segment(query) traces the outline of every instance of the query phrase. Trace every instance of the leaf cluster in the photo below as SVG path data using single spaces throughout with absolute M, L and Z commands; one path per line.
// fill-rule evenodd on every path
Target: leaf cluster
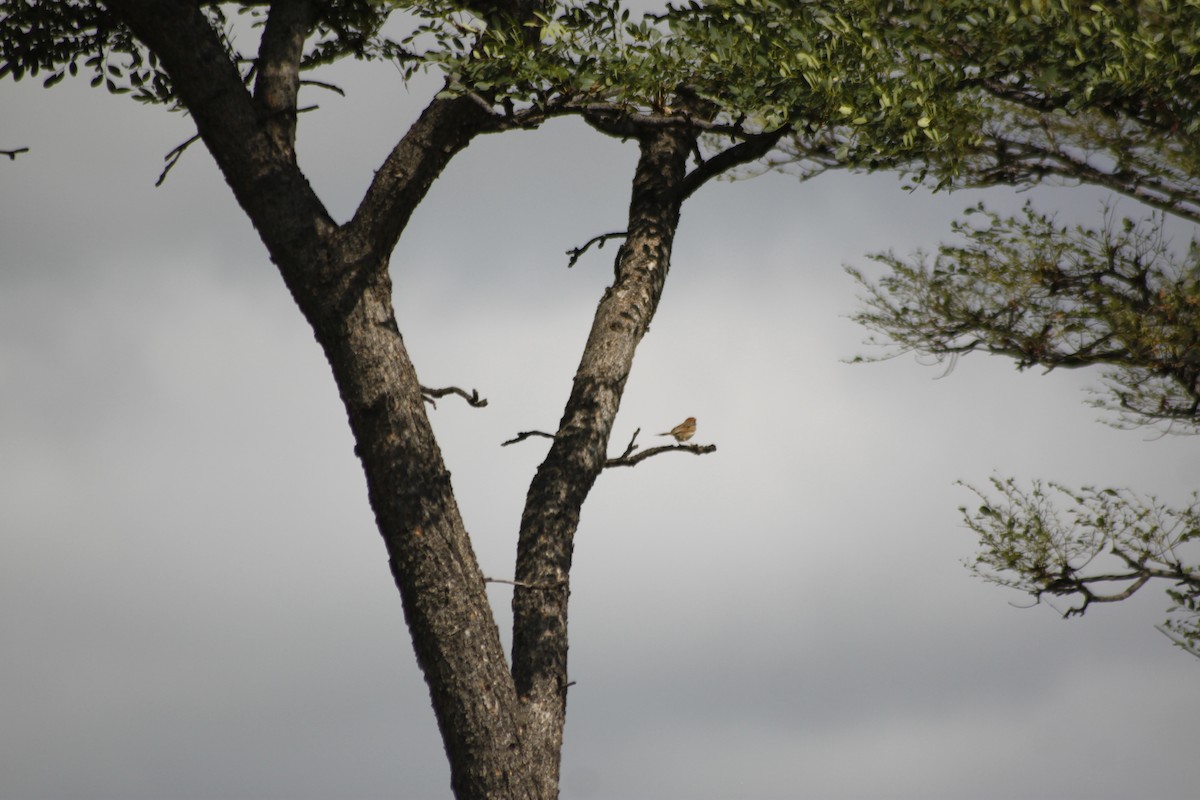
M 969 567 L 987 581 L 1026 592 L 1040 602 L 1046 595 L 1071 598 L 1064 616 L 1082 615 L 1091 604 L 1125 600 L 1153 579 L 1169 582 L 1172 604 L 1162 630 L 1183 648 L 1200 656 L 1200 568 L 1186 564 L 1186 556 L 1195 557 L 1195 543 L 1200 541 L 1200 496 L 1194 495 L 1189 506 L 1178 510 L 1162 504 L 1154 496 L 1143 496 L 1128 490 L 1085 488 L 1075 491 L 1054 483 L 1033 482 L 1026 489 L 1011 479 L 992 478 L 992 494 L 970 487 L 982 503 L 977 509 L 959 508 L 967 527 L 978 535 L 981 549 Z
M 503 107 L 526 104 L 544 107 L 584 99 L 626 104 L 633 108 L 661 107 L 674 91 L 685 68 L 667 44 L 667 31 L 653 18 L 634 19 L 618 2 L 589 1 L 563 2 L 533 13 L 533 20 L 519 24 L 499 15 L 487 21 L 467 10 L 443 15 L 424 4 L 418 9 L 425 19 L 402 43 L 417 50 L 422 63 L 409 66 L 412 70 L 434 66 L 447 76 L 449 94 L 473 93 Z
M 672 11 L 672 25 L 686 43 L 697 69 L 692 84 L 733 116 L 744 115 L 767 128 L 788 124 L 798 132 L 790 141 L 790 152 L 800 158 L 812 154 L 812 135 L 822 133 L 832 164 L 873 169 L 921 162 L 943 181 L 957 173 L 959 161 L 981 143 L 982 107 L 965 89 L 963 72 L 952 64 L 935 62 L 920 42 L 883 13 L 889 4 L 866 0 L 840 0 L 836 2 L 791 2 L 787 0 L 714 0 L 702 4 L 694 2 Z
M 915 351 L 940 360 L 976 350 L 1013 358 L 1019 370 L 1036 365 L 1049 369 L 1098 365 L 1104 368 L 1106 390 L 1096 404 L 1117 410 L 1119 422 L 1130 425 L 1165 422 L 1184 432 L 1200 432 L 1200 250 L 1193 244 L 1183 260 L 1175 254 L 1163 233 L 1161 216 L 1137 223 L 1126 218 L 1119 223 L 1109 213 L 1102 228 L 1064 227 L 1027 204 L 1021 217 L 1002 217 L 978 205 L 967 213 L 982 224 L 960 219 L 952 227 L 962 242 L 942 245 L 933 257 L 920 252 L 905 260 L 889 252 L 872 256 L 891 270 L 875 285 L 856 270 L 848 270 L 865 290 L 862 309 L 852 318 L 894 343 L 898 352 Z
M 1200 220 L 1195 201 L 1200 189 L 1200 6 L 1194 3 L 1165 0 L 1101 3 L 1071 0 L 951 0 L 947 2 L 888 2 L 895 37 L 928 54 L 936 68 L 962 76 L 964 88 L 986 109 L 981 146 L 958 166 L 958 184 L 975 185 L 1034 183 L 1050 176 L 1105 185 L 1169 212 Z
M 112 93 L 129 93 L 146 102 L 168 102 L 171 97 L 170 84 L 155 55 L 145 50 L 133 37 L 126 27 L 116 22 L 112 14 L 99 3 L 76 0 L 54 3 L 44 3 L 33 0 L 5 0 L 0 6 L 0 77 L 11 76 L 15 81 L 49 72 L 43 80 L 44 87 L 54 86 L 68 75 L 77 76 L 81 70 L 92 73 L 91 86 L 104 86 Z
M 15 81 L 49 72 L 42 82 L 49 88 L 68 76 L 91 73 L 91 86 L 103 86 L 113 94 L 128 94 L 142 102 L 179 107 L 169 78 L 154 53 L 146 49 L 103 3 L 77 0 L 49 3 L 32 0 L 0 0 L 0 77 L 11 76 Z M 333 0 L 319 4 L 312 41 L 301 66 L 308 70 L 344 57 L 404 59 L 409 56 L 402 46 L 383 34 L 383 26 L 394 9 L 368 0 Z M 262 3 L 245 0 L 239 3 L 202 3 L 202 9 L 215 30 L 220 31 L 229 57 L 234 63 L 252 65 L 243 70 L 247 82 L 252 77 L 254 56 L 238 48 L 236 28 L 243 20 L 251 27 L 262 27 L 267 9 Z

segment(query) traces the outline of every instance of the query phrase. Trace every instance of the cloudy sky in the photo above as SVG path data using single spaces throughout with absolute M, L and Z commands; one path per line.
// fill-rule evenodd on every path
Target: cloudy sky
M 1094 374 L 1017 374 L 1005 360 L 968 357 L 948 376 L 909 357 L 851 367 L 866 334 L 849 321 L 857 291 L 841 267 L 877 250 L 935 246 L 956 214 L 980 198 L 1008 210 L 1031 198 L 1068 220 L 1095 221 L 1105 195 L 1088 189 L 907 195 L 893 176 L 827 175 L 804 184 L 782 174 L 709 186 L 687 204 L 663 303 L 638 356 L 614 436 L 617 452 L 636 428 L 656 433 L 693 414 L 713 456 L 670 455 L 602 476 L 584 510 L 573 573 L 571 679 L 562 797 L 570 799 L 709 798 L 1189 798 L 1200 776 L 1193 749 L 1200 666 L 1155 630 L 1168 604 L 1160 589 L 1071 621 L 972 577 L 962 565 L 975 548 L 955 509 L 973 498 L 954 481 L 984 483 L 991 474 L 1140 488 L 1184 504 L 1196 483 L 1195 441 L 1106 428 L 1085 402 Z M 166 153 L 193 133 L 188 119 L 68 82 L 47 92 L 31 81 L 0 84 L 0 148 L 32 148 L 0 169 L 0 793 L 5 800 L 284 800 L 448 797 L 448 771 L 329 368 L 205 150 L 190 148 L 162 188 L 153 188 Z M 517 431 L 556 426 L 597 300 L 611 277 L 612 246 L 567 269 L 564 250 L 623 225 L 636 149 L 563 120 L 539 130 L 482 138 L 453 162 L 414 218 L 392 261 L 399 321 L 424 384 L 477 387 L 491 404 L 479 411 L 447 398 L 431 413 L 485 574 L 510 578 L 523 493 L 547 445 L 498 446 Z M 427 83 L 406 90 L 390 65 L 339 67 L 348 98 L 311 93 L 322 109 L 302 118 L 301 161 L 336 218 L 347 218 L 375 168 L 429 95 Z M 506 639 L 510 590 L 495 585 L 491 596 Z

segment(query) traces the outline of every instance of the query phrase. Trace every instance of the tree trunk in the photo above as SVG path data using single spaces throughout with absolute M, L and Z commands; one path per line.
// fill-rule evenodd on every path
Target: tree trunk
M 343 227 L 334 224 L 294 161 L 288 127 L 276 124 L 280 107 L 289 101 L 272 92 L 269 108 L 252 98 L 207 20 L 194 5 L 133 0 L 114 0 L 113 7 L 162 61 L 214 159 L 263 240 L 329 360 L 346 409 L 367 480 L 370 499 L 401 597 L 419 664 L 424 672 L 450 763 L 454 793 L 460 798 L 544 798 L 527 750 L 521 744 L 516 695 L 481 574 L 453 496 L 450 480 L 424 409 L 419 383 L 394 317 L 387 260 L 410 215 L 451 157 L 487 128 L 488 114 L 470 100 L 436 99 L 404 137 L 381 168 L 354 218 Z M 285 77 L 274 81 L 285 93 L 290 82 Z
M 634 181 L 627 240 L 617 256 L 615 281 L 602 298 L 554 445 L 532 482 L 522 518 L 516 572 L 513 667 L 507 665 L 481 573 L 453 495 L 450 479 L 425 412 L 421 389 L 394 316 L 387 261 L 411 215 L 449 160 L 477 135 L 494 129 L 494 118 L 471 98 L 435 98 L 380 167 L 353 218 L 344 225 L 335 224 L 294 161 L 294 113 L 304 29 L 313 19 L 314 5 L 306 0 L 273 3 L 259 59 L 262 71 L 252 96 L 198 5 L 150 0 L 111 0 L 110 7 L 159 58 L 231 189 L 259 233 L 330 362 L 345 407 L 368 484 L 370 498 L 449 759 L 457 798 L 553 798 L 557 796 L 566 692 L 568 576 L 580 508 L 605 463 L 608 440 L 637 345 L 647 329 L 661 294 L 680 208 L 686 160 L 695 136 L 681 128 L 655 127 L 640 137 L 641 155 Z M 536 5 L 513 0 L 524 13 Z
M 679 217 L 686 164 L 695 136 L 674 127 L 646 133 L 640 141 L 641 154 L 633 182 L 627 237 L 615 260 L 616 279 L 600 301 L 568 401 L 553 444 L 531 483 L 522 517 L 517 556 L 514 600 L 513 676 L 525 713 L 527 746 L 532 750 L 544 796 L 553 796 L 557 789 L 567 692 L 567 616 L 573 543 L 582 505 L 606 461 L 609 438 L 637 346 L 647 330 L 659 302 L 670 261 L 671 248 Z

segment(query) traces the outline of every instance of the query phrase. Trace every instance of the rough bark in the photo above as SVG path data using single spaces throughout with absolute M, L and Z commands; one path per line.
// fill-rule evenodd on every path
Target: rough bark
M 686 162 L 698 129 L 687 120 L 639 127 L 640 158 L 633 183 L 627 238 L 617 257 L 615 283 L 603 294 L 553 446 L 529 487 L 517 555 L 512 669 L 506 663 L 482 577 L 453 494 L 449 476 L 427 418 L 419 382 L 395 320 L 387 261 L 413 212 L 451 158 L 478 136 L 503 125 L 473 98 L 434 99 L 382 163 L 352 219 L 340 226 L 329 215 L 296 163 L 294 145 L 300 59 L 319 7 L 313 0 L 281 0 L 271 5 L 262 40 L 253 95 L 197 4 L 111 0 L 110 7 L 159 58 L 233 193 L 259 234 L 331 364 L 366 476 L 371 502 L 449 759 L 454 793 L 459 798 L 555 798 L 557 793 L 567 687 L 567 607 L 572 548 L 582 505 L 606 461 L 608 440 L 635 353 L 660 300 L 682 201 L 718 169 L 700 170 L 687 183 Z M 496 0 L 477 4 L 499 19 L 539 9 L 541 0 Z
M 354 220 L 340 228 L 331 219 L 294 161 L 289 125 L 281 125 L 294 101 L 304 3 L 273 6 L 263 53 L 272 60 L 271 71 L 260 76 L 258 97 L 251 97 L 208 22 L 194 4 L 114 0 L 111 7 L 160 58 L 226 180 L 262 238 L 328 358 L 346 408 L 368 484 L 370 499 L 400 593 L 418 660 L 426 678 L 451 767 L 453 789 L 458 798 L 541 797 L 545 784 L 535 779 L 528 752 L 521 744 L 516 694 L 476 560 L 454 499 L 449 477 L 426 416 L 419 383 L 395 322 L 387 260 L 412 212 L 451 157 L 488 128 L 489 115 L 470 100 L 434 100 L 381 167 Z
M 640 140 L 641 155 L 635 174 L 629 213 L 628 235 L 616 259 L 616 279 L 600 301 L 566 407 L 553 444 L 531 483 L 521 522 L 513 603 L 514 618 L 513 673 L 525 716 L 526 742 L 540 771 L 543 793 L 550 797 L 557 784 L 567 697 L 567 617 L 573 544 L 582 505 L 606 461 L 608 441 L 637 346 L 647 330 L 658 304 L 669 266 L 671 249 L 679 218 L 687 158 L 694 144 L 694 134 L 682 128 L 663 128 L 646 133 Z

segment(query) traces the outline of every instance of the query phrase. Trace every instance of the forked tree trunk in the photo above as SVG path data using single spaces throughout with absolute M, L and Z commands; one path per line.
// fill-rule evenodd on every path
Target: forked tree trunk
M 384 542 L 451 766 L 453 791 L 459 799 L 557 797 L 567 683 L 567 604 L 572 545 L 580 508 L 605 463 L 608 441 L 635 351 L 658 305 L 678 221 L 686 160 L 695 138 L 683 128 L 655 128 L 644 134 L 633 188 L 627 241 L 618 254 L 615 283 L 603 295 L 555 442 L 531 485 L 521 523 L 516 575 L 513 667 L 507 664 L 479 568 L 426 413 L 420 386 L 395 320 L 387 260 L 415 207 L 451 158 L 493 123 L 490 115 L 469 98 L 434 100 L 383 163 L 353 219 L 341 226 L 332 221 L 295 162 L 293 122 L 285 118 L 295 107 L 298 61 L 313 6 L 305 0 L 274 5 L 260 55 L 262 71 L 255 97 L 247 90 L 214 31 L 195 4 L 111 0 L 111 7 L 160 58 L 205 143 L 263 241 L 330 362 L 367 479 L 370 501 Z

